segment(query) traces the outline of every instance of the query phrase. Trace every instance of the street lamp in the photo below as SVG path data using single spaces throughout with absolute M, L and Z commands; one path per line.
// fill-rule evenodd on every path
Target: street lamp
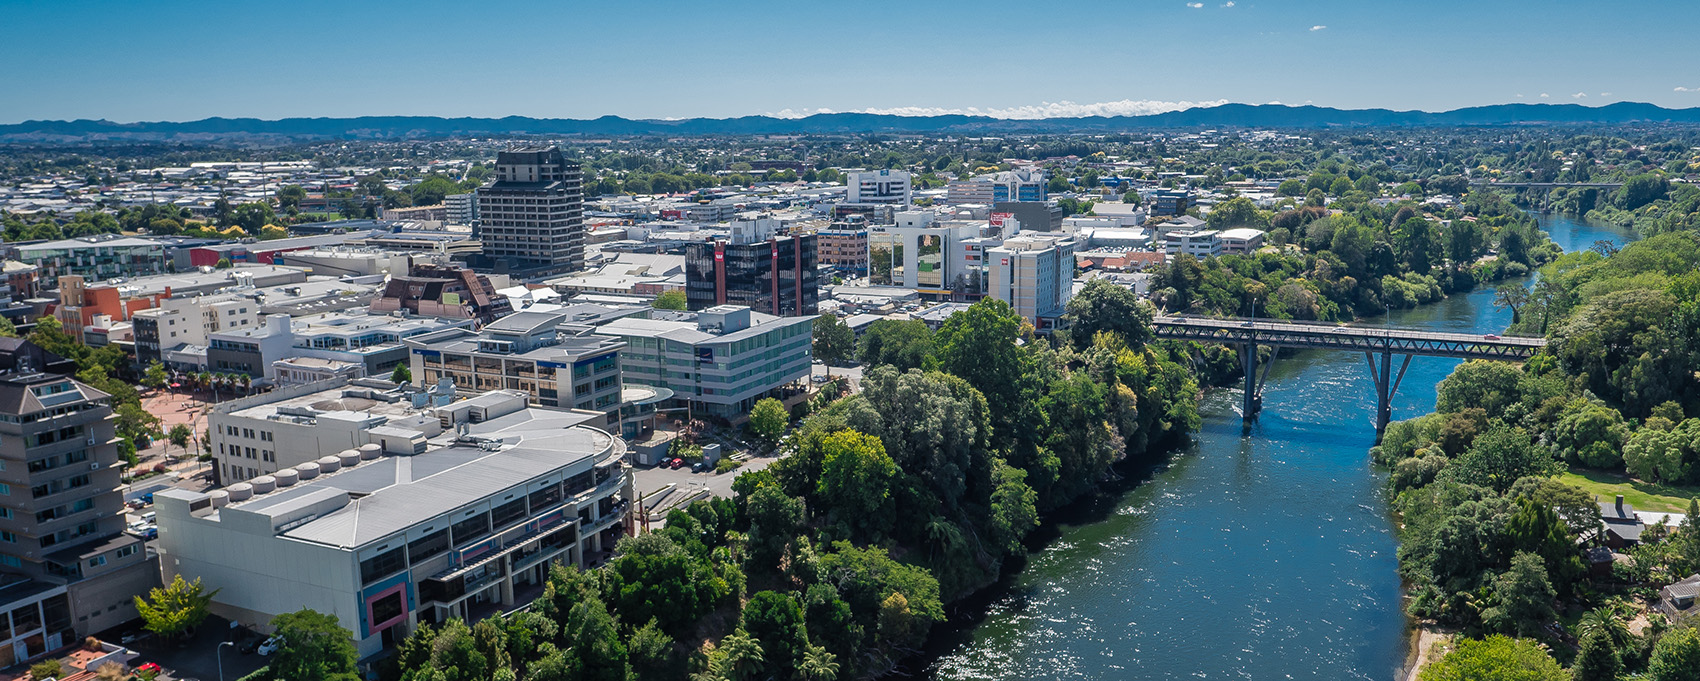
M 224 681 L 222 662 L 222 649 L 226 646 L 234 646 L 235 643 L 228 641 L 218 643 L 215 649 L 216 660 L 218 668 L 218 674 L 220 681 Z

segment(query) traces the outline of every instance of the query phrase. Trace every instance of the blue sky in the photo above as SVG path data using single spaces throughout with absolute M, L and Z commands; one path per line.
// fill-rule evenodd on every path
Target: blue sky
M 913 112 L 978 111 L 1003 116 L 1147 112 L 1217 101 L 1436 110 L 1506 102 L 1650 102 L 1671 107 L 1700 107 L 1700 2 L 1666 0 L 1620 0 L 1592 2 L 1202 0 L 884 2 L 645 2 L 641 0 L 526 2 L 109 1 L 0 1 L 0 123 L 32 119 L 189 120 L 212 116 L 262 117 L 389 115 L 592 117 L 606 114 L 654 118 L 865 110 Z

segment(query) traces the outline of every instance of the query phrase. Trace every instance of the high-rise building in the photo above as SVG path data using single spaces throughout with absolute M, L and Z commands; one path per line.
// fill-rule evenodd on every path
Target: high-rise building
M 989 282 L 988 295 L 1009 303 L 1015 311 L 1041 330 L 1052 328 L 1065 311 L 1066 304 L 1071 297 L 1077 242 L 1069 236 L 1031 235 L 1008 239 L 1001 246 L 986 250 L 986 267 Z
M 449 224 L 469 225 L 474 224 L 478 217 L 477 206 L 477 196 L 473 193 L 446 195 L 443 202 L 447 210 L 446 217 Z
M 778 235 L 778 221 L 765 219 L 731 223 L 731 238 L 687 244 L 686 257 L 686 290 L 689 309 L 698 310 L 723 305 L 747 306 L 757 311 L 784 317 L 804 315 L 811 316 L 818 314 L 817 238 L 816 234 Z
M 910 205 L 912 196 L 911 177 L 909 171 L 883 170 L 850 173 L 847 178 L 847 197 L 845 203 L 854 204 L 895 204 L 905 207 Z
M 1043 202 L 1047 199 L 1045 172 L 1038 168 L 1023 169 L 1000 172 L 993 177 L 993 199 L 990 203 L 1005 202 Z
M 547 271 L 566 272 L 583 269 L 585 233 L 582 221 L 581 165 L 567 160 L 557 146 L 521 148 L 499 153 L 496 163 L 496 181 L 476 192 L 483 254 L 514 269 L 538 269 Z
M 143 540 L 124 533 L 120 461 L 110 395 L 66 376 L 42 372 L 43 366 L 56 366 L 56 360 L 26 341 L 8 339 L 0 348 L 5 371 L 0 376 L 0 486 L 0 577 L 0 583 L 24 578 L 41 584 L 41 593 L 56 592 L 68 595 L 68 611 L 60 622 L 46 624 L 48 636 L 58 640 L 5 646 L 0 662 L 25 659 L 76 641 L 72 630 L 88 635 L 137 617 L 131 598 L 157 583 L 157 573 L 143 549 Z

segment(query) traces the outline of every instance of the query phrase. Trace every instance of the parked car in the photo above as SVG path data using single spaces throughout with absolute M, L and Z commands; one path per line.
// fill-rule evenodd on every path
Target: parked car
M 143 674 L 152 673 L 157 674 L 163 671 L 162 667 L 156 663 L 149 662 L 136 667 L 135 670 L 138 674 Z
M 698 461 L 692 465 L 691 471 L 696 472 L 702 472 L 710 468 L 709 464 L 705 461 Z
M 668 464 L 669 469 L 677 469 L 681 468 L 684 464 L 684 460 L 681 458 L 673 458 Z
M 278 636 L 274 636 L 267 639 L 257 647 L 257 652 L 263 656 L 269 656 L 276 652 L 281 646 L 283 639 Z
M 154 525 L 147 525 L 138 530 L 139 533 L 144 539 L 151 540 L 158 538 L 158 528 Z

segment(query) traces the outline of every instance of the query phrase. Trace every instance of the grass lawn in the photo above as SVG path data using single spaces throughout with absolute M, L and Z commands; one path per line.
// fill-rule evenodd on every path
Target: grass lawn
M 1589 493 L 1598 496 L 1601 502 L 1608 502 L 1620 494 L 1638 511 L 1686 513 L 1691 498 L 1700 497 L 1700 487 L 1688 487 L 1657 484 L 1644 482 L 1619 474 L 1587 469 L 1573 469 L 1558 478 L 1562 482 L 1580 487 Z

